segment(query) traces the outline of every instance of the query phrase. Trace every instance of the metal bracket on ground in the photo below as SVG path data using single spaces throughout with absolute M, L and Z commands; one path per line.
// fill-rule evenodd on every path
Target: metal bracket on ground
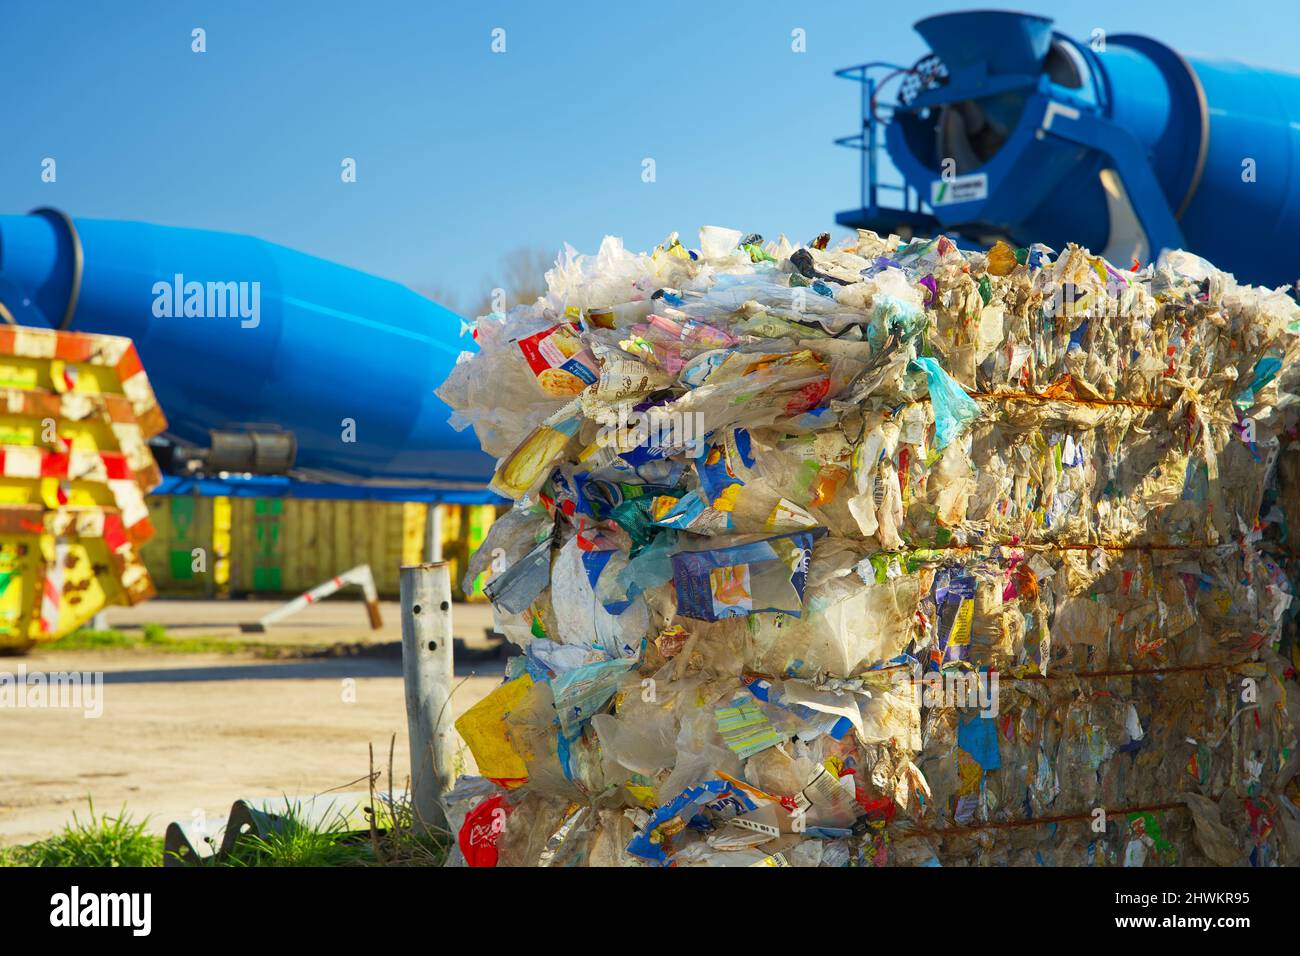
M 341 794 L 321 794 L 311 796 L 237 799 L 232 805 L 228 817 L 212 820 L 174 821 L 168 825 L 164 838 L 163 866 L 191 866 L 228 856 L 240 837 L 250 833 L 265 838 L 284 829 L 291 819 L 297 825 L 318 829 L 336 827 L 345 832 L 365 832 L 371 826 L 365 809 L 371 806 L 372 795 L 367 791 Z M 372 800 L 382 805 L 401 805 L 408 799 L 406 790 L 393 793 L 375 791 Z
M 383 627 L 377 591 L 372 572 L 367 563 L 355 567 L 321 584 L 265 615 L 256 622 L 240 624 L 242 632 L 264 632 L 269 626 L 326 597 L 349 585 L 356 585 L 362 588 L 371 628 L 376 631 Z

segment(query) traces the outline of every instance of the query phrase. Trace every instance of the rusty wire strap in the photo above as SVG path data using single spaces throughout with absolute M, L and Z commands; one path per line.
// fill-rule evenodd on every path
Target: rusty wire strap
M 892 840 L 957 836 L 989 830 L 1026 828 L 1059 823 L 1080 822 L 1095 820 L 1095 813 L 1088 812 L 1037 818 L 1032 820 L 991 821 L 975 825 L 963 825 L 936 829 L 921 828 L 889 833 Z M 1103 812 L 1106 818 L 1119 817 L 1132 813 L 1167 812 L 1187 809 L 1185 804 L 1176 802 L 1125 807 Z

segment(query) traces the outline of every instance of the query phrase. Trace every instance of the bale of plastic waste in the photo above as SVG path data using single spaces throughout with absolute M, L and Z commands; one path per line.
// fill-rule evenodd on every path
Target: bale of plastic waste
M 675 236 L 643 255 L 608 237 L 594 257 L 567 250 L 548 274 L 546 297 L 474 323 L 475 344 L 437 392 L 499 461 L 491 487 L 515 502 L 468 565 L 468 580 L 484 575 L 499 627 L 520 649 L 499 688 L 458 722 L 481 772 L 448 795 L 448 817 L 461 828 L 455 860 L 476 865 L 1274 865 L 1300 862 L 1297 726 L 1300 721 L 1287 528 L 1300 518 L 1300 455 L 1296 434 L 1300 309 L 1284 292 L 1249 288 L 1184 252 L 1126 271 L 1078 247 L 963 251 L 946 238 L 906 241 L 865 232 L 830 249 L 826 235 L 804 247 L 706 226 L 693 250 Z

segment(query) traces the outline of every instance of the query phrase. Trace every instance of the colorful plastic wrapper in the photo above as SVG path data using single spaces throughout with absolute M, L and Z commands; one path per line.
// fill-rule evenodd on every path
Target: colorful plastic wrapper
M 445 800 L 459 838 L 454 863 L 503 866 L 1294 865 L 1300 861 L 1300 697 L 1290 530 L 1300 522 L 1300 440 L 1296 426 L 1300 309 L 1284 291 L 1246 287 L 1180 252 L 1125 270 L 1079 247 L 963 250 L 946 238 L 906 240 L 864 231 L 832 247 L 705 226 L 694 249 L 675 234 L 645 255 L 607 237 L 594 257 L 565 249 L 538 301 L 484 317 L 440 395 L 499 461 L 492 487 L 515 502 L 467 568 L 488 575 L 498 628 L 520 647 L 500 688 L 457 721 L 482 777 L 464 777 Z

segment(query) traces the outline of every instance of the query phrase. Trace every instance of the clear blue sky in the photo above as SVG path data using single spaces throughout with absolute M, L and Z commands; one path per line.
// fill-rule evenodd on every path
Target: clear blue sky
M 608 231 L 643 249 L 674 229 L 690 235 L 704 222 L 804 239 L 833 226 L 833 213 L 857 203 L 856 154 L 831 144 L 857 127 L 857 88 L 832 76 L 833 69 L 877 58 L 909 63 L 926 51 L 910 25 L 929 13 L 997 3 L 765 2 L 578 0 L 516 2 L 187 0 L 5 0 L 0 10 L 0 55 L 6 86 L 0 169 L 0 212 L 53 204 L 79 217 L 125 218 L 249 233 L 423 288 L 436 286 L 471 299 L 510 247 L 572 245 L 591 252 Z M 1225 8 L 1202 0 L 1023 2 L 1020 9 L 1057 16 L 1057 29 L 1085 39 L 1093 29 L 1148 33 L 1179 49 L 1286 68 L 1298 61 L 1292 4 L 1269 0 Z M 357 159 L 358 183 L 340 182 L 342 158 Z M 40 182 L 40 162 L 57 158 L 58 182 Z M 206 29 L 207 53 L 190 52 L 193 27 Z M 806 30 L 807 53 L 790 51 L 794 28 Z M 657 182 L 642 183 L 642 159 L 656 161 Z M 492 31 L 506 30 L 506 53 L 491 52 Z

